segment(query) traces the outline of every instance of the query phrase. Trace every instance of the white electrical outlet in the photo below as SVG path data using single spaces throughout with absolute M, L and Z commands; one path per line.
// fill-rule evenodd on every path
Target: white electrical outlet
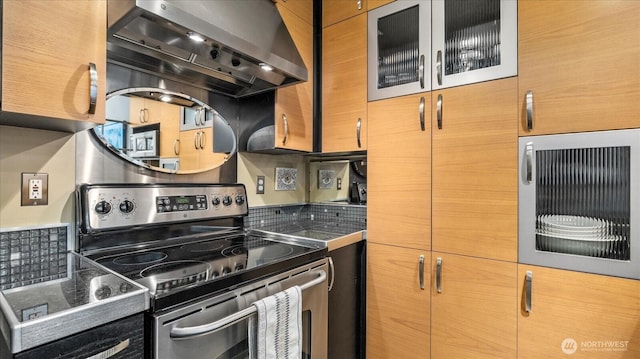
M 29 195 L 29 199 L 31 200 L 35 200 L 42 199 L 42 180 L 40 179 L 31 179 L 30 178 L 28 187 Z
M 48 173 L 22 173 L 21 196 L 21 206 L 31 206 L 48 205 Z

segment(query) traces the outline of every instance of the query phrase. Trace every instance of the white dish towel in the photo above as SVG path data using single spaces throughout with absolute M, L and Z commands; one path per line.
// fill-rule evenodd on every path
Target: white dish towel
M 301 359 L 302 353 L 302 294 L 299 286 L 294 286 L 286 290 L 252 303 L 257 307 L 257 316 L 250 316 L 248 326 L 249 352 L 249 359 Z

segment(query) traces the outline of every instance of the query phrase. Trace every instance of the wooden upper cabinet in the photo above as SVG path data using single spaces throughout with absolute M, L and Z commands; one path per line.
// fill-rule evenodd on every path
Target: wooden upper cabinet
M 516 296 L 517 274 L 517 264 L 499 261 L 433 252 L 432 256 L 431 305 L 431 359 L 463 358 L 486 359 L 502 358 L 511 359 L 516 357 L 517 331 L 517 314 L 518 300 Z
M 368 103 L 368 184 L 367 223 L 368 241 L 404 247 L 426 250 L 431 250 L 431 133 L 430 118 L 431 94 L 427 92 L 422 94 L 407 96 L 372 102 Z
M 180 131 L 181 107 L 177 105 L 165 103 L 160 103 L 161 112 L 159 115 L 158 121 L 160 124 L 160 157 L 177 157 L 179 154 L 179 133 Z M 210 142 L 213 141 L 211 136 Z
M 303 83 L 278 89 L 275 98 L 275 147 L 309 152 L 313 150 L 313 78 L 314 70 L 313 53 L 312 0 L 289 0 L 285 2 L 278 2 L 277 7 L 289 32 L 301 55 L 308 72 L 308 80 Z M 306 18 L 311 18 L 311 22 L 307 22 Z
M 394 0 L 367 0 L 367 10 L 371 10 L 376 8 L 387 4 L 396 1 Z
M 623 0 L 598 0 L 582 2 L 565 0 L 561 1 L 518 1 L 518 25 L 520 136 L 630 128 L 640 128 L 640 2 Z M 533 130 L 527 130 L 527 91 L 532 92 Z
M 179 135 L 179 173 L 183 174 L 196 173 L 200 172 L 204 169 L 216 168 L 226 160 L 227 155 L 223 153 L 213 153 L 213 127 L 192 130 L 181 131 Z
M 323 29 L 322 78 L 322 153 L 367 150 L 367 15 L 365 13 Z
M 640 333 L 638 322 L 640 315 L 640 281 L 519 264 L 518 285 L 520 307 L 518 323 L 518 358 L 523 359 L 554 358 L 568 357 L 575 358 L 640 358 Z M 530 312 L 524 310 L 527 301 L 526 280 L 527 272 L 531 273 Z
M 429 282 L 431 275 L 429 268 L 430 252 L 370 243 L 367 247 L 367 275 L 366 358 L 371 359 L 388 359 L 392 358 L 413 359 L 420 359 L 429 358 L 430 346 L 430 309 Z M 420 287 L 420 256 L 423 256 L 423 288 Z
M 325 27 L 339 22 L 354 16 L 365 13 L 366 15 L 367 7 L 367 0 L 324 0 L 322 3 L 322 26 Z
M 517 170 L 518 162 L 517 108 L 516 104 L 517 78 L 504 79 L 432 92 L 432 250 L 437 251 L 510 261 L 517 261 L 517 197 L 518 193 Z M 399 185 L 403 184 L 400 176 Z
M 41 1 L 37 0 L 26 1 L 2 1 L 2 118 L 0 123 L 73 132 L 92 127 L 97 123 L 104 123 L 105 114 L 106 62 L 106 1 L 72 0 Z M 95 98 L 95 114 L 90 113 L 90 104 Z M 90 64 L 95 65 L 95 76 L 91 75 Z

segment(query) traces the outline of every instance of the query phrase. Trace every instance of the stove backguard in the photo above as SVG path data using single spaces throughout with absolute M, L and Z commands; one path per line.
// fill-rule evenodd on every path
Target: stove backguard
M 519 181 L 519 262 L 567 269 L 640 279 L 640 129 L 628 130 L 528 137 L 520 138 L 519 154 L 521 163 Z

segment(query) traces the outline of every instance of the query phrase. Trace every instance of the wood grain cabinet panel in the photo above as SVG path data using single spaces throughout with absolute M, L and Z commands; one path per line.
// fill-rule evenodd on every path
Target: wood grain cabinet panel
M 554 358 L 605 358 L 610 359 L 640 358 L 640 281 L 526 265 L 519 265 L 518 284 L 520 306 L 518 324 L 518 358 L 523 359 Z M 525 279 L 527 271 L 531 273 L 531 312 L 525 311 Z
M 430 259 L 429 252 L 371 243 L 367 247 L 367 314 L 366 355 L 367 359 L 388 359 L 392 358 L 413 359 L 420 359 L 429 358 L 430 346 L 429 329 L 430 331 L 429 284 L 430 273 L 428 264 Z M 420 255 L 424 256 L 424 289 L 420 288 Z
M 322 153 L 333 152 L 362 151 L 367 149 L 367 15 L 365 13 L 323 29 L 323 45 L 322 118 Z M 358 122 L 360 126 L 360 136 L 358 142 Z
M 21 121 L 24 126 L 63 130 L 72 132 L 90 127 L 105 120 L 106 58 L 106 1 L 62 1 L 2 1 L 2 103 L 3 121 L 16 117 L 12 114 L 27 115 Z M 89 114 L 91 85 L 90 63 L 95 64 L 97 73 L 97 88 L 95 114 Z
M 516 357 L 517 328 L 517 316 L 515 312 L 518 306 L 517 293 L 517 264 L 507 262 L 432 252 L 431 323 L 431 358 L 436 359 L 463 358 L 486 359 L 502 358 L 509 359 Z M 438 279 L 437 259 L 440 259 L 440 279 Z M 441 291 L 437 289 L 439 282 Z
M 277 7 L 302 57 L 308 72 L 308 80 L 302 83 L 277 89 L 275 99 L 275 142 L 274 147 L 309 152 L 313 150 L 313 77 L 314 71 L 313 52 L 312 0 L 290 0 L 286 2 L 278 2 Z
M 561 1 L 518 1 L 518 29 L 520 136 L 589 131 L 640 127 L 640 1 L 598 0 L 580 2 L 565 0 Z M 533 130 L 527 130 L 526 109 L 526 91 L 533 91 Z
M 436 251 L 510 261 L 517 261 L 517 110 L 516 106 L 517 78 L 499 80 L 432 92 L 432 169 L 433 173 L 432 194 L 432 249 Z M 438 101 L 441 109 L 441 129 L 438 125 Z
M 396 1 L 394 0 L 367 0 L 367 10 L 372 10 L 376 8 L 387 4 Z
M 322 3 L 322 26 L 326 27 L 362 13 L 366 13 L 367 9 L 367 0 L 324 0 Z
M 425 250 L 431 250 L 431 135 L 430 118 L 431 94 L 426 93 L 372 102 L 368 104 L 368 177 L 367 229 L 369 236 L 369 243 L 373 242 Z

